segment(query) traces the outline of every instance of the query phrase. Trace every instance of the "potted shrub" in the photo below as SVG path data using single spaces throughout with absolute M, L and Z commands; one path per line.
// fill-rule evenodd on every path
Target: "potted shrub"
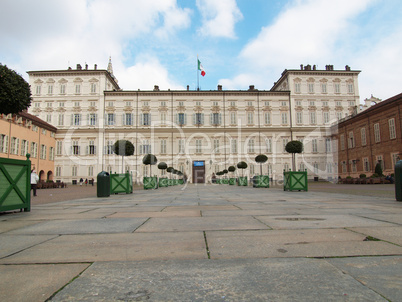
M 168 186 L 172 186 L 173 184 L 172 173 L 174 170 L 174 168 L 173 167 L 169 167 L 165 170 L 170 173 L 171 173 L 170 178 L 169 180 L 168 178 Z
M 227 171 L 229 170 L 225 169 L 221 172 L 223 172 L 224 179 L 223 177 L 222 182 L 224 184 L 228 184 L 229 182 L 229 181 L 226 176 L 226 174 L 229 172 Z
M 247 186 L 248 184 L 247 179 L 248 178 L 243 176 L 244 174 L 243 170 L 247 168 L 248 166 L 246 162 L 242 161 L 237 164 L 237 168 L 242 169 L 242 176 L 238 178 L 238 185 L 241 186 Z
M 217 185 L 218 184 L 222 184 L 222 179 L 220 178 L 223 174 L 223 173 L 224 172 L 220 171 L 215 174 L 220 177 L 218 178 L 216 180 Z
M 301 153 L 303 150 L 303 144 L 299 141 L 291 141 L 286 144 L 285 148 L 286 152 L 293 154 L 292 155 L 292 171 L 284 171 L 284 191 L 288 190 L 291 191 L 295 190 L 302 191 L 300 190 L 308 191 L 307 175 L 307 171 L 296 171 L 295 165 L 296 165 L 295 161 L 297 153 Z
M 168 178 L 166 177 L 160 177 L 159 180 L 159 187 L 167 187 L 168 185 Z M 157 167 L 158 167 L 158 169 L 162 170 L 162 171 L 167 169 L 167 164 L 164 162 L 160 162 Z
M 122 157 L 122 175 L 124 172 L 124 156 L 131 156 L 134 154 L 135 148 L 133 144 L 130 141 L 126 140 L 118 140 L 114 143 L 113 148 L 113 152 L 117 155 L 123 156 Z
M 260 175 L 256 176 L 255 177 L 253 180 L 253 186 L 256 187 L 263 187 L 268 188 L 269 186 L 269 176 L 267 175 L 263 175 L 262 170 L 262 164 L 266 162 L 267 162 L 268 158 L 266 155 L 262 154 L 255 156 L 255 161 L 260 164 Z
M 144 189 L 157 189 L 158 187 L 158 183 L 157 178 L 155 175 L 153 178 L 152 173 L 152 165 L 154 165 L 157 163 L 157 159 L 155 155 L 151 154 L 146 154 L 143 158 L 143 164 L 145 165 L 149 165 L 150 167 L 150 172 L 149 177 L 144 176 L 143 181 L 144 185 Z
M 229 185 L 235 185 L 236 183 L 236 178 L 232 177 L 231 176 L 229 179 Z M 234 166 L 229 166 L 228 169 L 228 171 L 232 173 L 232 175 L 233 177 L 233 172 L 237 171 L 236 170 L 236 167 Z

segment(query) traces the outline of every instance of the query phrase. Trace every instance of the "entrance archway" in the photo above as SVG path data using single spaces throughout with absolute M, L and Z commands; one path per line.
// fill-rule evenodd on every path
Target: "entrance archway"
M 197 184 L 198 183 L 205 183 L 205 161 L 193 161 L 193 171 L 192 175 L 193 183 Z
M 47 180 L 48 180 L 52 181 L 53 179 L 53 172 L 52 171 L 48 171 L 47 176 Z

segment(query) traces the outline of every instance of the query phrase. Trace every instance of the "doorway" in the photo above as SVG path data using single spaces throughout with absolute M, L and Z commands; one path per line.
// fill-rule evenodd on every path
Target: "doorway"
M 205 161 L 193 161 L 193 174 L 192 172 L 193 183 L 197 184 L 198 183 L 205 183 Z

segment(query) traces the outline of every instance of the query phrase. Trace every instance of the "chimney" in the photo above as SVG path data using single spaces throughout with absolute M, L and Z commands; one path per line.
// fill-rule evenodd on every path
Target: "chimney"
M 159 91 L 159 86 L 158 85 L 154 85 L 154 91 Z
M 303 70 L 303 64 L 300 65 L 300 70 Z
M 218 91 L 222 91 L 222 85 L 218 85 L 217 87 Z
M 97 70 L 97 64 L 94 65 L 94 70 Z
M 82 70 L 82 66 L 79 64 L 77 64 L 77 70 Z
M 255 90 L 255 86 L 253 85 L 249 85 L 249 91 L 251 91 Z
M 187 91 L 189 91 L 189 85 L 187 85 Z

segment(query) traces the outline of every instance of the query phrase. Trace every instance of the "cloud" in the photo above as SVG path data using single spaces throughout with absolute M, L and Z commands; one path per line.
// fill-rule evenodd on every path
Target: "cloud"
M 197 7 L 201 14 L 202 18 L 202 27 L 198 30 L 202 35 L 207 36 L 217 37 L 234 38 L 236 37 L 234 27 L 237 22 L 243 19 L 243 16 L 239 8 L 238 8 L 235 0 L 197 0 L 196 3 Z

